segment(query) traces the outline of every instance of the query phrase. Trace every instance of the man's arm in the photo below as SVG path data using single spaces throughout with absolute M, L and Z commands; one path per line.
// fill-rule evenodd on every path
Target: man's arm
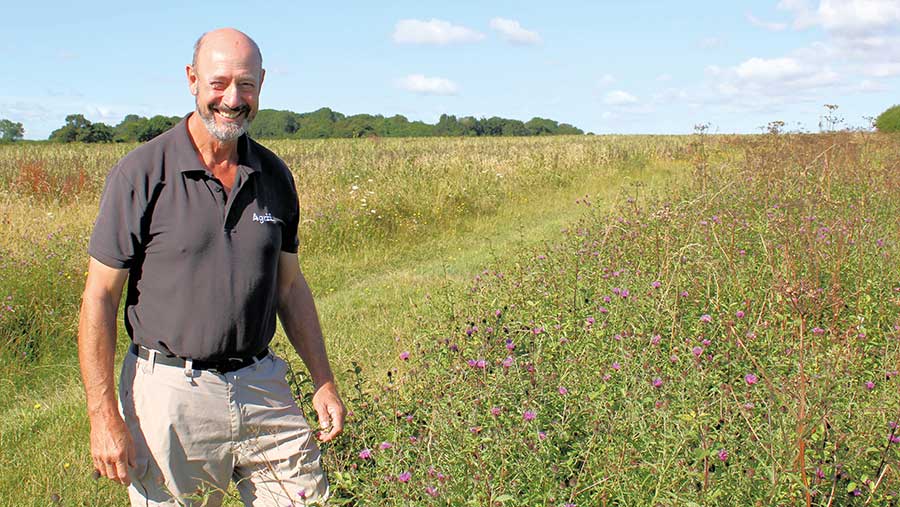
M 90 257 L 87 279 L 80 314 L 78 334 L 78 347 L 82 378 L 84 383 L 91 429 L 90 435 L 92 458 L 96 469 L 100 474 L 124 485 L 129 484 L 128 467 L 134 467 L 135 452 L 132 438 L 119 412 L 115 388 L 114 361 L 116 341 L 116 316 L 123 287 L 128 274 L 128 270 L 111 268 Z
M 346 410 L 338 394 L 334 377 L 327 356 L 321 329 L 311 292 L 299 266 L 297 254 L 281 252 L 279 257 L 278 276 L 278 314 L 288 338 L 310 372 L 315 388 L 313 399 L 313 406 L 317 413 L 320 427 L 325 431 L 319 433 L 318 438 L 324 442 L 332 440 L 342 432 Z

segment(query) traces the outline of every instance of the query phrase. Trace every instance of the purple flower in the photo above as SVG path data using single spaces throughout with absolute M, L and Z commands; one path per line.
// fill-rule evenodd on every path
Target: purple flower
M 495 406 L 490 409 L 490 413 L 494 416 L 496 417 L 500 415 L 501 413 L 501 408 Z
M 653 378 L 651 383 L 653 387 L 658 389 L 662 387 L 663 383 L 662 379 L 658 377 L 654 377 L 656 378 Z
M 469 366 L 474 368 L 476 365 L 476 360 L 474 359 L 470 359 L 466 361 Z
M 404 483 L 408 482 L 411 478 L 411 474 L 409 471 L 405 471 L 397 476 L 397 480 L 402 483 Z
M 621 367 L 620 363 L 616 361 L 612 363 L 611 368 L 616 371 L 619 371 Z
M 514 342 L 510 339 L 506 339 L 505 344 L 506 349 L 511 351 L 515 349 L 515 346 Z
M 523 419 L 526 421 L 531 421 L 535 419 L 536 415 L 535 411 L 530 410 L 526 410 L 523 414 Z
M 872 381 L 868 381 L 866 382 L 865 383 L 865 387 L 866 389 L 871 391 L 872 390 L 875 388 L 875 383 Z
M 483 359 L 478 359 L 475 363 L 475 367 L 479 369 L 484 369 L 486 366 L 486 361 Z
M 630 294 L 630 292 L 626 289 L 622 288 L 619 295 L 623 298 L 628 298 Z
M 819 327 L 815 327 L 811 330 L 813 334 L 818 335 L 823 335 L 825 332 L 825 330 Z
M 692 349 L 693 356 L 694 355 L 699 358 L 701 356 L 703 352 L 703 348 L 699 346 L 694 346 Z
M 729 454 L 727 450 L 723 448 L 719 450 L 718 455 L 719 460 L 724 462 L 728 460 Z
M 297 493 L 298 497 L 302 500 L 304 500 L 307 498 L 307 494 L 305 490 L 301 490 Z
M 410 355 L 411 354 L 407 351 L 402 351 L 399 356 L 401 360 L 406 361 L 409 359 Z
M 657 334 L 652 337 L 650 342 L 651 342 L 652 345 L 657 345 L 660 343 L 661 337 L 659 334 Z
M 359 458 L 363 460 L 367 460 L 371 458 L 372 457 L 372 453 L 371 449 L 366 448 L 359 452 Z
M 751 373 L 747 373 L 744 378 L 745 382 L 749 385 L 753 385 L 757 383 L 758 382 L 758 378 L 755 374 Z
M 514 361 L 512 357 L 511 356 L 507 356 L 502 362 L 502 366 L 507 369 L 511 367 Z
M 591 326 L 595 323 L 595 319 L 591 316 L 589 316 L 586 320 L 586 324 L 589 326 Z
M 495 317 L 499 318 L 502 314 L 501 309 L 500 311 L 499 309 L 494 312 Z
M 426 494 L 433 497 L 437 497 L 438 496 L 438 492 L 436 487 L 432 486 L 427 486 L 425 489 Z
M 383 442 L 379 445 L 379 449 L 384 450 L 386 450 L 392 448 L 393 446 L 394 445 L 389 442 Z
M 538 434 L 539 439 L 543 441 L 544 440 L 548 437 L 544 431 L 539 431 Z
M 680 294 L 680 296 L 684 298 L 687 297 L 688 297 L 689 293 L 686 291 L 682 291 Z
M 558 388 L 558 392 L 560 395 L 564 395 L 568 394 L 568 391 L 566 387 L 561 386 Z
M 675 363 L 678 362 L 678 356 L 674 354 L 672 354 L 669 359 L 671 363 Z
M 544 332 L 544 328 L 542 327 L 537 327 L 532 329 L 532 332 L 535 336 Z
M 602 306 L 601 305 L 598 309 L 598 311 L 602 314 L 606 314 L 610 311 L 608 309 Z
M 657 280 L 651 283 L 651 287 L 655 289 L 655 288 L 659 288 L 661 286 L 661 282 Z
M 704 323 L 709 323 L 712 321 L 712 317 L 708 314 L 705 314 L 701 316 L 699 320 Z
M 900 443 L 900 435 L 889 435 L 889 442 L 892 443 Z
M 418 438 L 415 436 L 410 436 L 409 438 L 409 442 L 413 444 L 414 444 L 418 442 Z
M 744 311 L 740 310 L 738 310 L 735 315 L 736 315 L 736 317 L 740 319 L 744 317 L 745 315 Z

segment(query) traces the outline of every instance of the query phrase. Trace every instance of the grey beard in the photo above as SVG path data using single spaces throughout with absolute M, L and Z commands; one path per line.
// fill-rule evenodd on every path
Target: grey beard
M 214 116 L 210 117 L 200 116 L 203 122 L 210 134 L 220 142 L 229 142 L 237 139 L 246 132 L 248 122 L 245 118 L 240 125 L 230 126 L 222 126 L 216 123 Z

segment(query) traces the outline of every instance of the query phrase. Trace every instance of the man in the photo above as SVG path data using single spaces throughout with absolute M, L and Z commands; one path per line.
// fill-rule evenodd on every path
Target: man
M 90 418 L 92 459 L 100 474 L 128 486 L 132 505 L 219 505 L 232 479 L 247 506 L 308 504 L 326 499 L 328 492 L 317 446 L 285 380 L 287 364 L 268 350 L 277 314 L 288 337 L 307 367 L 316 387 L 312 402 L 319 419 L 321 442 L 331 441 L 342 432 L 345 413 L 326 354 L 313 299 L 297 262 L 298 202 L 292 176 L 282 161 L 244 134 L 258 110 L 258 96 L 265 76 L 259 49 L 253 40 L 235 29 L 222 29 L 207 33 L 196 42 L 193 62 L 186 67 L 188 85 L 196 100 L 196 110 L 170 130 L 126 155 L 109 173 L 89 246 L 89 266 L 79 325 L 79 356 Z M 126 279 L 125 326 L 133 342 L 123 363 L 117 404 L 113 372 L 118 305 Z

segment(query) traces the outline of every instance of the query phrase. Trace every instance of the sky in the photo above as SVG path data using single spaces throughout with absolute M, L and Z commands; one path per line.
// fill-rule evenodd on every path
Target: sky
M 0 81 L 0 117 L 23 123 L 26 139 L 45 139 L 70 113 L 114 125 L 129 113 L 144 115 L 185 115 L 195 107 L 184 76 L 194 42 L 204 31 L 230 25 L 252 36 L 261 48 L 267 73 L 261 93 L 261 107 L 306 112 L 326 106 L 345 114 L 400 115 L 434 124 L 442 113 L 464 116 L 513 118 L 525 121 L 537 116 L 567 123 L 597 134 L 622 133 L 685 134 L 704 124 L 717 133 L 759 133 L 769 122 L 784 121 L 786 130 L 818 131 L 828 103 L 838 106 L 839 127 L 868 128 L 870 119 L 900 100 L 900 0 L 785 0 L 673 1 L 651 0 L 606 1 L 460 0 L 442 3 L 423 0 L 317 2 L 299 1 L 239 2 L 171 1 L 140 2 L 9 2 L 0 18 L 0 61 L 7 72 Z

